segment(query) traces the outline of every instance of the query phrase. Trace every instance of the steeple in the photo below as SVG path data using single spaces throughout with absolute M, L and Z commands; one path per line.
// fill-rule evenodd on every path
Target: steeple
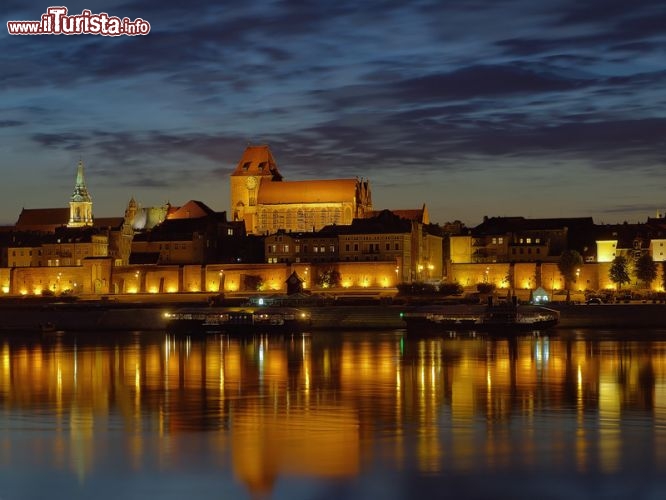
M 92 200 L 85 185 L 84 174 L 84 166 L 81 159 L 78 164 L 76 180 L 74 191 L 70 199 L 70 217 L 68 227 L 76 227 L 91 226 L 93 223 L 92 208 Z
M 84 177 L 84 167 L 81 159 L 78 164 L 76 180 L 74 191 L 70 201 L 77 202 L 92 202 L 91 198 L 86 187 Z

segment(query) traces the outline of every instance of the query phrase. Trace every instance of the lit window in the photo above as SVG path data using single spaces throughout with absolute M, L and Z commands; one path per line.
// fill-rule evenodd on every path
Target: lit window
M 531 238 L 527 238 L 526 241 L 527 244 L 531 244 Z
M 497 244 L 497 239 L 498 238 L 494 237 L 492 239 L 492 244 Z
M 227 230 L 227 234 L 230 236 L 233 236 L 234 232 L 232 228 L 228 228 Z
M 536 238 L 535 241 L 536 244 L 540 244 L 540 238 Z
M 501 244 L 503 244 L 503 237 L 499 237 L 498 239 L 498 243 Z

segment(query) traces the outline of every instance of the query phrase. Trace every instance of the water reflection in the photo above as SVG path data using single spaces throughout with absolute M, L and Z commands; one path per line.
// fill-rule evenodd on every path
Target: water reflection
M 409 470 L 431 475 L 552 470 L 564 472 L 610 474 L 640 466 L 664 473 L 666 451 L 666 342 L 657 335 L 637 338 L 627 331 L 622 337 L 611 334 L 599 340 L 599 332 L 565 332 L 553 337 L 523 337 L 504 339 L 431 337 L 410 339 L 401 332 L 352 332 L 280 337 L 233 338 L 222 336 L 187 338 L 148 334 L 58 336 L 53 338 L 0 337 L 0 403 L 2 414 L 0 466 L 69 470 L 81 481 L 108 464 L 110 453 L 132 471 L 140 472 L 156 462 L 159 470 L 172 471 L 205 462 L 230 471 L 247 493 L 273 492 L 279 477 L 354 479 L 372 465 L 388 472 Z M 179 436 L 201 437 L 195 445 Z

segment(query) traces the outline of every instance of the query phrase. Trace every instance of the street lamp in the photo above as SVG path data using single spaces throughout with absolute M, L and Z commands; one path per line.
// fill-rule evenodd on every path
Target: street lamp
M 580 273 L 580 268 L 577 268 L 575 273 L 576 277 L 575 281 L 576 281 L 577 284 L 579 279 Z M 580 284 L 578 287 L 579 291 L 582 290 L 580 286 Z

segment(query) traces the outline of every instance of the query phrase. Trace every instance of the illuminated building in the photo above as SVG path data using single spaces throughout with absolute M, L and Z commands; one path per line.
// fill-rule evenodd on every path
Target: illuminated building
M 284 181 L 269 147 L 265 146 L 248 146 L 230 178 L 232 221 L 245 221 L 247 234 L 271 234 L 281 229 L 287 231 L 316 231 L 329 224 L 348 225 L 355 218 L 363 217 L 372 207 L 370 186 L 368 180 L 352 179 L 338 179 L 295 181 Z
M 397 282 L 415 280 L 442 279 L 442 236 L 431 232 L 427 226 L 415 220 L 406 219 L 388 210 L 384 210 L 371 217 L 353 220 L 350 225 L 329 225 L 314 233 L 289 233 L 282 231 L 265 238 L 265 254 L 267 263 L 296 263 L 305 262 L 312 263 L 337 262 L 343 263 L 388 262 L 395 264 Z M 381 279 L 368 267 L 368 283 L 388 282 L 394 285 L 395 279 Z
M 534 262 L 541 261 L 557 261 L 562 252 L 567 249 L 577 249 L 588 263 L 594 261 L 594 225 L 591 217 L 581 218 L 559 218 L 527 219 L 523 217 L 484 217 L 483 223 L 469 230 L 468 234 L 451 236 L 451 260 L 455 263 Z
M 132 252 L 129 263 L 178 264 L 202 264 L 212 262 L 234 262 L 241 254 L 242 244 L 245 236 L 244 225 L 240 222 L 227 222 L 225 212 L 215 212 L 200 201 L 192 200 L 169 213 L 166 220 L 150 229 L 135 234 L 132 241 Z
M 338 260 L 338 236 L 317 232 L 308 232 L 288 233 L 284 231 L 280 231 L 265 238 L 265 257 L 267 263 L 334 262 Z

